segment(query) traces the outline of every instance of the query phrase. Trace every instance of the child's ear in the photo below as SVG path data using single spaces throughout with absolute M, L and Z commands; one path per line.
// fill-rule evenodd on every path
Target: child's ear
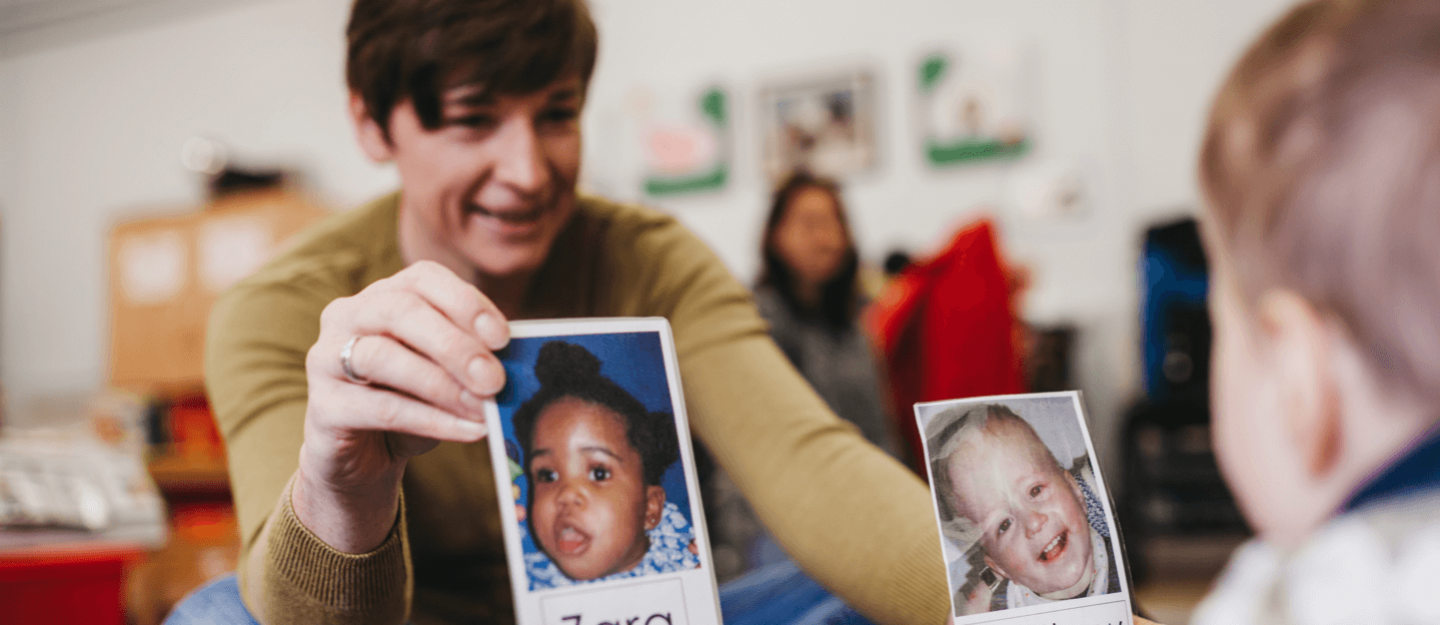
M 1338 381 L 1333 370 L 1331 335 L 1325 319 L 1309 301 L 1289 289 L 1272 289 L 1261 296 L 1258 309 L 1260 326 L 1266 337 L 1282 408 L 1281 417 L 1309 476 L 1321 477 L 1336 465 L 1340 451 L 1341 435 L 1340 405 L 1336 390 Z
M 987 554 L 982 557 L 986 565 L 990 568 L 997 574 L 1007 579 L 1011 579 L 1006 571 L 1002 568 Z
M 1085 502 L 1085 497 L 1076 477 L 1072 472 L 1063 468 L 1057 466 L 1057 470 L 1063 475 L 1063 478 L 1072 490 L 1077 499 L 1083 506 Z
M 370 115 L 363 98 L 358 93 L 350 92 L 349 109 L 352 123 L 356 131 L 357 140 L 363 152 L 373 161 L 377 163 L 389 162 L 393 157 L 392 147 L 388 135 Z
M 666 501 L 666 495 L 663 486 L 646 486 L 645 531 L 653 530 L 659 523 L 664 510 L 664 505 Z

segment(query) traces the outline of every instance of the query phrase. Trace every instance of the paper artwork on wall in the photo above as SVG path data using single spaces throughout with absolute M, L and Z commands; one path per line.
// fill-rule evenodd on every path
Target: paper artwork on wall
M 726 186 L 729 176 L 730 160 L 728 100 L 725 91 L 718 87 L 710 87 L 681 107 L 677 114 L 657 115 L 652 111 L 646 111 L 648 119 L 641 124 L 641 137 L 645 171 L 643 186 L 646 194 L 653 197 L 668 196 L 718 190 Z
M 150 233 L 133 235 L 119 242 L 119 265 L 123 292 L 129 301 L 141 305 L 157 304 L 173 298 L 185 286 L 188 249 L 188 245 L 178 231 L 168 229 Z
M 1083 161 L 1041 160 L 1016 167 L 1008 173 L 1006 185 L 1010 201 L 1022 216 L 1035 222 L 1057 222 L 1083 220 L 1093 211 L 1095 180 L 1099 178 L 1093 168 Z
M 919 63 L 917 74 L 918 100 L 917 114 L 925 160 L 933 166 L 943 167 L 972 162 L 1019 157 L 1029 150 L 1031 142 L 1025 87 L 1025 66 L 1022 51 L 1015 45 L 995 45 L 961 54 L 939 50 L 926 56 Z
M 800 168 L 821 176 L 841 178 L 873 169 L 876 162 L 876 122 L 874 82 L 867 71 L 854 71 L 823 78 L 772 85 L 763 89 L 761 96 L 764 155 L 763 160 L 767 175 L 773 180 L 778 180 Z
M 259 216 L 236 216 L 212 219 L 201 225 L 198 234 L 198 247 L 200 256 L 199 271 L 203 283 L 213 293 L 221 293 L 237 282 L 258 270 L 272 255 L 274 244 L 271 225 Z

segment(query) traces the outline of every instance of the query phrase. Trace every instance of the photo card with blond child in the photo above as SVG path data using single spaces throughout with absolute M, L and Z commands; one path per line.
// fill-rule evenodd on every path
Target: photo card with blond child
M 672 336 L 667 320 L 630 318 L 512 322 L 510 344 L 497 354 L 506 370 L 507 385 L 488 406 L 489 446 L 499 499 L 501 519 L 518 623 L 525 625 L 600 625 L 607 623 L 645 625 L 720 624 L 719 603 Z
M 929 479 L 939 526 L 956 625 L 1003 622 L 1009 625 L 1130 624 L 1132 612 L 1128 577 L 1111 501 L 1094 454 L 1078 391 L 972 398 L 915 404 L 916 419 L 923 438 Z

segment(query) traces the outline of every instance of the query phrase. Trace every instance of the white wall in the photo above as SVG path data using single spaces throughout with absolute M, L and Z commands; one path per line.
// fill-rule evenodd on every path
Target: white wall
M 639 89 L 693 93 L 710 81 L 728 87 L 735 103 L 735 178 L 727 190 L 711 195 L 652 201 L 672 210 L 708 240 L 742 279 L 753 279 L 758 265 L 757 240 L 766 207 L 767 184 L 759 165 L 758 91 L 768 81 L 856 66 L 872 68 L 879 80 L 882 136 L 879 171 L 847 182 L 845 192 L 863 255 L 875 262 L 896 246 L 924 252 L 944 242 L 958 225 L 983 214 L 997 218 L 1010 257 L 1033 268 L 1036 281 L 1026 303 L 1026 317 L 1039 322 L 1074 322 L 1082 331 L 1075 367 L 1105 457 L 1123 407 L 1138 391 L 1138 277 L 1135 271 L 1141 230 L 1152 221 L 1191 211 L 1195 208 L 1194 159 L 1209 97 L 1244 44 L 1288 4 L 1287 0 L 1198 2 L 1006 0 L 922 0 L 838 3 L 831 0 L 737 0 L 703 3 L 656 0 L 608 0 L 595 2 L 601 37 L 601 59 L 591 94 L 590 121 L 613 122 L 611 108 Z M 922 161 L 913 113 L 915 64 L 928 51 L 999 37 L 1014 40 L 1032 55 L 1035 150 L 1015 164 L 982 164 L 937 171 Z M 1078 164 L 1092 173 L 1092 215 L 1078 222 L 1046 223 L 1019 217 L 1007 196 L 1007 183 L 1016 169 L 1037 161 Z M 602 160 L 613 147 L 592 135 L 587 161 Z M 606 189 L 622 196 L 630 189 Z
M 9 333 L 4 329 L 5 305 L 12 296 L 7 291 L 10 281 L 4 276 L 11 262 L 4 254 L 4 241 L 12 227 L 8 209 L 13 203 L 18 183 L 17 178 L 19 153 L 18 136 L 18 121 L 13 113 L 17 109 L 18 93 L 10 85 L 16 84 L 16 69 L 14 64 L 0 60 L 0 381 L 4 381 L 4 375 L 9 368 L 4 362 L 3 355 L 10 344 Z
M 863 253 L 873 261 L 895 246 L 930 250 L 958 225 L 983 212 L 998 218 L 1009 255 L 1032 266 L 1037 280 L 1025 313 L 1039 322 L 1074 321 L 1083 329 L 1076 371 L 1103 440 L 1137 385 L 1135 250 L 1140 230 L 1148 221 L 1194 207 L 1193 160 L 1209 95 L 1241 46 L 1288 3 L 1284 0 L 1003 0 L 773 1 L 592 0 L 601 35 L 601 53 L 587 114 L 587 160 L 598 162 L 615 149 L 606 116 L 637 86 L 683 94 L 715 80 L 729 89 L 735 114 L 735 160 L 731 186 L 715 194 L 659 201 L 699 232 L 746 282 L 754 275 L 766 184 L 759 170 L 755 95 L 766 80 L 858 65 L 873 69 L 879 81 L 882 140 L 879 171 L 850 182 L 846 190 Z M 229 0 L 202 11 L 192 3 L 162 2 L 185 11 L 134 13 L 0 39 L 0 368 L 7 391 L 17 397 L 94 388 L 105 379 L 106 335 L 104 235 L 115 219 L 142 211 L 193 204 L 200 199 L 200 181 L 179 167 L 179 146 L 193 134 L 222 140 L 245 162 L 300 167 L 320 200 L 346 208 L 394 184 L 393 172 L 367 164 L 354 146 L 344 115 L 342 32 L 348 0 Z M 1035 56 L 1035 151 L 1027 158 L 1082 163 L 1093 172 L 1094 209 L 1089 219 L 1073 223 L 1037 223 L 1018 218 L 1006 204 L 1005 184 L 1015 165 L 986 164 L 935 172 L 924 165 L 914 144 L 911 75 L 919 56 L 937 46 L 957 45 L 999 33 L 1024 43 Z
M 107 348 L 105 238 L 109 228 L 122 217 L 192 208 L 202 197 L 202 180 L 180 166 L 180 146 L 194 134 L 228 143 L 241 163 L 293 165 L 308 174 L 321 195 L 338 205 L 350 205 L 393 184 L 394 176 L 368 164 L 354 148 L 344 110 L 342 27 L 348 7 L 344 2 L 238 2 L 173 20 L 150 17 L 111 28 L 84 24 L 93 34 L 59 46 L 37 45 L 0 62 L 5 78 L 0 118 L 14 121 L 12 180 L 3 193 L 3 236 L 0 240 L 0 350 L 6 388 L 17 401 L 38 394 L 93 389 L 106 378 Z

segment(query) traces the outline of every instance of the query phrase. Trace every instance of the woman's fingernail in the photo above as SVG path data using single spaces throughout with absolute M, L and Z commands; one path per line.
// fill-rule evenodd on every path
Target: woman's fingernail
M 471 379 L 472 388 L 478 391 L 480 395 L 492 396 L 500 391 L 504 384 L 503 371 L 497 363 L 493 364 L 484 357 L 477 357 L 468 365 L 468 374 Z M 493 369 L 500 369 L 503 373 L 499 376 L 495 375 Z
M 477 334 L 490 349 L 497 350 L 504 348 L 509 343 L 509 334 L 508 325 L 501 321 L 493 312 L 488 312 L 478 315 L 474 323 Z
M 467 390 L 462 390 L 460 394 L 461 403 L 471 410 L 482 415 L 485 408 L 485 401 L 478 396 Z
M 470 421 L 461 419 L 458 426 L 462 433 L 473 436 L 484 436 L 488 430 L 486 424 L 483 422 Z

